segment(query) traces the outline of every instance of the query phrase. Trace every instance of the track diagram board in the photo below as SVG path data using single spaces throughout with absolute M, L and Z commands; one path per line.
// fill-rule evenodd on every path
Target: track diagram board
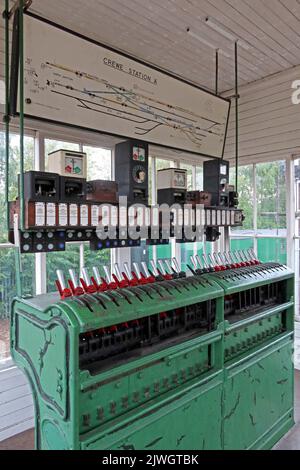
M 120 136 L 139 139 L 156 144 L 220 158 L 223 154 L 230 105 L 228 101 L 123 55 L 78 36 L 30 15 L 24 15 L 24 81 L 25 115 L 38 118 Z M 16 109 L 19 113 L 19 103 Z

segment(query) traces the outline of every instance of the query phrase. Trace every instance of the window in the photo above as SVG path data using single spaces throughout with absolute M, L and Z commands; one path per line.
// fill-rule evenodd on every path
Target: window
M 193 174 L 193 167 L 194 166 L 182 163 L 180 165 L 181 170 L 182 169 L 188 170 L 187 171 L 187 189 L 188 191 L 192 191 L 194 189 Z
M 275 235 L 286 234 L 281 231 L 286 229 L 286 179 L 285 175 L 286 169 L 286 165 L 284 161 L 277 162 L 265 163 L 256 165 L 257 189 L 256 193 L 257 197 L 257 207 L 258 211 L 257 216 L 257 228 L 262 234 Z
M 79 276 L 80 270 L 80 244 L 66 244 L 66 252 L 59 252 L 47 253 L 46 257 L 47 291 L 50 292 L 56 292 L 57 290 L 55 282 L 57 278 L 56 273 L 57 270 L 61 270 L 65 273 L 65 278 L 68 279 L 69 277 L 68 269 L 74 269 Z
M 201 166 L 196 166 L 196 187 L 195 189 L 199 191 L 202 191 L 203 189 L 203 167 Z
M 15 251 L 13 247 L 7 247 L 8 235 L 6 225 L 5 183 L 5 134 L 0 131 L 0 361 L 10 356 L 9 339 L 9 322 L 11 303 L 16 294 L 16 286 Z M 10 169 L 9 192 L 9 199 L 14 200 L 18 193 L 18 180 L 20 156 L 19 135 L 11 135 L 10 140 Z M 24 294 L 34 294 L 35 278 L 34 259 L 33 255 L 22 256 L 22 265 L 23 269 L 22 278 L 22 285 Z M 24 164 L 25 172 L 34 168 L 34 139 L 31 137 L 24 137 Z
M 254 195 L 253 191 L 254 181 L 253 165 L 249 165 L 240 167 L 238 172 L 239 184 L 238 188 L 239 198 L 239 206 L 244 210 L 245 220 L 243 226 L 243 231 L 253 230 L 254 226 L 254 206 L 253 201 Z M 235 168 L 230 170 L 230 183 L 235 185 Z M 240 228 L 234 228 L 233 230 L 238 230 L 239 232 Z
M 9 337 L 9 324 L 11 304 L 14 298 L 17 294 L 16 287 L 16 277 L 15 248 L 1 248 L 0 251 L 0 327 L 0 361 L 10 356 Z M 23 255 L 21 258 L 23 271 L 21 275 L 23 292 L 24 295 L 34 295 L 35 277 L 34 255 Z
M 83 146 L 83 150 L 87 155 L 87 180 L 94 180 L 98 179 L 105 180 L 112 180 L 112 161 L 111 150 L 95 147 L 87 146 Z
M 8 239 L 8 236 L 6 228 L 6 217 L 5 194 L 5 134 L 0 131 L 0 243 L 6 243 Z M 19 135 L 12 135 L 10 138 L 10 169 L 9 192 L 9 199 L 13 200 L 17 197 L 18 191 L 18 180 L 20 156 Z M 25 137 L 24 142 L 24 165 L 25 171 L 32 170 L 34 167 L 34 139 L 31 137 Z
M 111 180 L 112 176 L 112 154 L 110 150 L 99 147 L 85 145 L 76 143 L 46 139 L 45 142 L 45 159 L 47 163 L 47 155 L 51 152 L 62 149 L 80 151 L 81 148 L 87 155 L 87 180 L 93 180 L 100 179 L 107 180 Z M 47 254 L 46 270 L 47 274 L 47 292 L 56 292 L 55 280 L 57 279 L 56 270 L 61 269 L 64 273 L 67 280 L 69 277 L 68 269 L 74 269 L 79 276 L 80 272 L 80 243 L 66 244 L 66 251 L 62 253 L 56 252 Z M 84 243 L 83 258 L 83 265 L 91 269 L 93 266 L 106 265 L 110 266 L 111 260 L 111 250 L 95 251 L 90 251 L 88 243 Z
M 287 246 L 286 241 L 287 231 L 286 226 L 287 222 L 286 213 L 286 161 L 274 161 L 276 162 L 261 163 L 253 165 L 243 166 L 239 168 L 239 185 L 238 190 L 239 194 L 240 208 L 244 209 L 245 220 L 242 228 L 236 228 L 231 231 L 231 244 L 232 250 L 238 249 L 245 250 L 251 248 L 255 248 L 261 261 L 276 261 L 286 264 L 287 260 Z M 231 169 L 231 182 L 234 182 L 235 169 Z

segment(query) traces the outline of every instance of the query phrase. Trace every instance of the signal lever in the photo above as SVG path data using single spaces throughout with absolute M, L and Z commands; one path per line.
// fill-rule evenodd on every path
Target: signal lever
M 114 280 L 117 284 L 119 288 L 125 288 L 129 286 L 129 284 L 127 280 L 123 277 L 120 271 L 119 266 L 116 262 L 114 266 L 115 272 L 115 274 L 112 274 L 112 276 Z
M 148 282 L 149 283 L 154 283 L 156 280 L 152 273 L 151 274 L 146 263 L 145 261 L 141 262 L 141 263 L 145 278 Z
M 62 270 L 58 270 L 56 271 L 57 277 L 58 278 L 55 282 L 61 298 L 63 300 L 67 298 L 72 297 L 72 291 L 68 288 L 66 283 L 65 280 L 64 274 Z
M 101 278 L 99 270 L 97 267 L 93 267 L 93 273 L 95 275 L 91 277 L 91 280 L 96 288 L 97 288 L 97 291 L 102 292 L 109 290 L 109 286 L 105 279 L 102 276 Z
M 179 278 L 186 278 L 186 273 L 180 269 L 179 264 L 176 258 L 175 257 L 172 259 L 177 275 L 178 273 Z
M 157 268 L 155 264 L 154 260 L 150 260 L 151 270 L 151 272 L 149 269 L 150 274 L 154 277 L 156 281 L 161 282 L 165 280 L 164 276 L 163 276 Z
M 124 262 L 123 266 L 124 270 L 123 275 L 124 279 L 128 282 L 129 286 L 133 287 L 138 285 L 139 283 L 138 279 L 137 278 L 130 270 L 127 262 Z
M 68 282 L 73 295 L 78 296 L 79 296 L 85 293 L 82 287 L 81 286 L 76 273 L 74 270 L 70 269 L 69 268 L 69 273 L 71 278 Z
M 103 266 L 104 274 L 105 272 L 106 281 L 109 290 L 115 290 L 118 288 L 118 284 L 111 275 L 109 270 L 107 266 Z
M 173 278 L 172 274 L 166 272 L 163 262 L 160 258 L 158 261 L 159 269 L 160 274 L 164 277 L 165 280 L 172 280 Z
M 97 292 L 97 288 L 93 283 L 88 273 L 88 271 L 86 267 L 82 268 L 81 273 L 80 281 L 85 292 L 89 294 L 92 294 Z

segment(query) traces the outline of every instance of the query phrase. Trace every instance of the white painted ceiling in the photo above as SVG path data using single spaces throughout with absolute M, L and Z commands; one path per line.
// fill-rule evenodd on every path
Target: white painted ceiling
M 215 89 L 215 53 L 213 46 L 223 51 L 220 56 L 220 90 L 224 91 L 233 88 L 234 79 L 233 56 L 233 37 L 241 41 L 239 60 L 239 73 L 240 85 L 248 83 L 300 64 L 300 0 L 50 0 L 33 0 L 30 10 L 89 37 L 128 53 L 191 81 L 210 89 Z M 204 22 L 207 16 L 231 38 L 226 37 Z M 208 47 L 194 35 L 210 43 L 213 47 Z M 193 36 L 186 32 L 188 27 Z

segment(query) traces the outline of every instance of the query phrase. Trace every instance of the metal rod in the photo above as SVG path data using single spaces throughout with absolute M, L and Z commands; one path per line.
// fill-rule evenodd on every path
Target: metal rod
M 10 155 L 10 118 L 10 105 L 9 82 L 9 55 L 10 51 L 9 44 L 9 0 L 5 0 L 5 10 L 4 14 L 5 20 L 5 141 L 6 145 L 5 150 L 5 193 L 6 215 L 6 224 L 7 232 L 9 229 L 9 167 L 10 163 L 9 159 Z
M 21 256 L 19 247 L 16 247 L 14 251 L 15 251 L 15 258 L 16 278 L 16 286 L 17 296 L 20 298 L 22 298 L 23 294 L 22 283 L 22 275 Z
M 20 111 L 19 116 L 20 138 L 20 195 L 19 193 L 20 201 L 20 227 L 23 232 L 25 228 L 25 213 L 24 190 L 24 44 L 23 40 L 24 28 L 24 15 L 23 17 L 24 0 L 19 0 L 19 64 L 19 101 Z
M 235 184 L 235 191 L 238 192 L 238 175 L 239 153 L 239 99 L 238 90 L 239 86 L 238 79 L 238 43 L 236 40 L 235 45 L 235 153 L 236 151 L 235 160 L 236 171 Z
M 216 53 L 216 75 L 215 92 L 217 96 L 218 94 L 218 90 L 219 92 L 218 88 L 219 76 L 219 51 L 217 48 Z

